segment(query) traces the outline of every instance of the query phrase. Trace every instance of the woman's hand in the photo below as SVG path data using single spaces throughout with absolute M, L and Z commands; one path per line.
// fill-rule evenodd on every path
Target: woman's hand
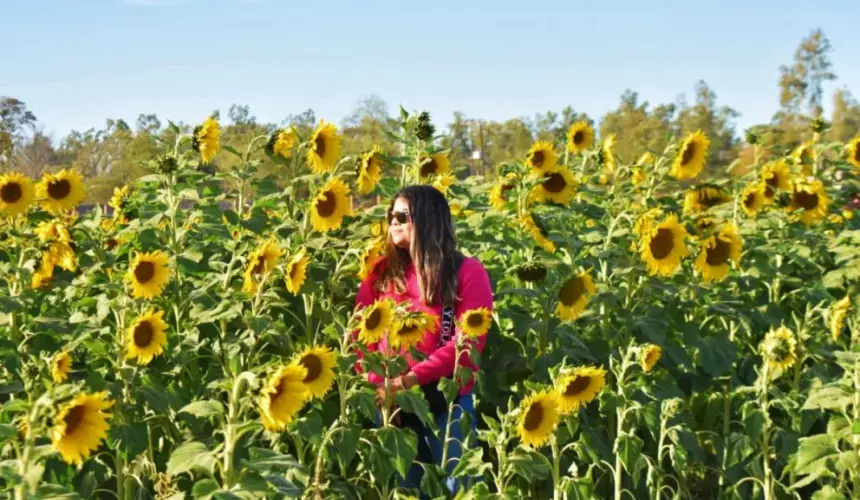
M 408 390 L 417 384 L 417 377 L 411 372 L 404 375 L 393 378 L 388 380 L 388 395 L 393 397 L 399 390 Z M 381 408 L 386 398 L 386 391 L 385 384 L 381 384 L 376 391 L 375 402 L 377 406 Z

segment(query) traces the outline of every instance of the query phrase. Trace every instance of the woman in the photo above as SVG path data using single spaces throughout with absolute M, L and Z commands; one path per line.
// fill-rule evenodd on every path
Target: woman
M 409 309 L 431 313 L 438 319 L 435 328 L 427 332 L 417 349 L 426 356 L 422 359 L 414 359 L 406 353 L 409 369 L 388 381 L 389 398 L 399 390 L 408 390 L 416 385 L 422 386 L 431 402 L 436 426 L 443 431 L 451 418 L 451 434 L 456 440 L 449 441 L 448 457 L 458 459 L 461 455 L 460 415 L 464 412 L 471 414 L 473 425 L 476 421 L 473 398 L 474 376 L 461 385 L 454 412 L 448 414 L 446 405 L 437 403 L 441 395 L 435 390 L 441 378 L 454 376 L 455 342 L 460 331 L 452 325 L 450 307 L 457 318 L 465 311 L 484 307 L 492 312 L 493 292 L 487 271 L 477 259 L 463 256 L 457 249 L 454 226 L 447 200 L 437 189 L 428 185 L 416 185 L 404 188 L 396 194 L 388 211 L 389 227 L 385 255 L 360 287 L 356 301 L 357 307 L 367 307 L 380 298 L 392 298 L 396 303 L 409 302 Z M 442 464 L 442 441 L 415 418 L 403 418 L 403 425 L 412 428 L 418 436 L 419 448 L 417 462 Z M 418 488 L 424 469 L 415 462 L 401 484 L 405 487 Z M 385 379 L 374 373 L 368 373 L 368 380 L 377 385 L 377 404 L 381 405 L 385 399 Z M 368 350 L 393 354 L 383 337 L 381 343 L 368 346 Z M 459 364 L 476 372 L 477 367 L 466 354 L 460 353 Z M 470 341 L 472 350 L 482 351 L 486 341 L 486 335 Z M 446 481 L 453 494 L 458 487 L 450 476 Z M 457 461 L 449 460 L 446 470 L 450 475 Z M 453 336 L 447 340 L 440 332 L 454 330 Z M 450 306 L 447 310 L 449 321 L 442 320 L 446 305 Z M 361 372 L 360 359 L 355 369 Z

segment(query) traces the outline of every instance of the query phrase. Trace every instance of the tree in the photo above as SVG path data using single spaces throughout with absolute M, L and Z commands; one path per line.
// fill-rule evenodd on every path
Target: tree
M 860 134 L 860 105 L 848 90 L 843 88 L 836 91 L 834 95 L 833 102 L 832 128 L 830 134 L 832 140 L 845 142 Z
M 28 110 L 24 102 L 11 97 L 0 96 L 0 168 L 4 169 L 8 167 L 15 149 L 18 144 L 23 140 L 24 132 L 28 129 L 34 129 L 36 122 L 36 118 L 34 114 Z
M 25 139 L 17 149 L 12 160 L 12 168 L 32 178 L 38 178 L 52 166 L 57 164 L 57 155 L 52 143 L 51 138 L 44 134 L 41 130 L 37 130 L 32 137 Z
M 615 152 L 624 162 L 632 162 L 645 151 L 662 152 L 668 144 L 674 133 L 673 118 L 677 107 L 673 104 L 660 105 L 649 111 L 649 105 L 647 101 L 639 103 L 638 94 L 628 89 L 622 94 L 620 105 L 616 110 L 608 112 L 602 117 L 600 127 L 600 137 L 604 138 L 610 134 L 615 134 L 616 140 Z

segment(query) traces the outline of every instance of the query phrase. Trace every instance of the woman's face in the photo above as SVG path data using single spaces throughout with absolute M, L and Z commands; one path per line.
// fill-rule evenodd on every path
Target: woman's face
M 412 230 L 412 221 L 408 201 L 403 198 L 397 198 L 394 203 L 393 208 L 388 215 L 389 219 L 389 234 L 394 244 L 401 248 L 410 249 Z

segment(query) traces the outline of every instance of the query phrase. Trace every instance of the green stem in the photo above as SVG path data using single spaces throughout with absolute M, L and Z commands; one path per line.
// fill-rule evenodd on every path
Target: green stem
M 27 481 L 26 477 L 29 469 L 30 455 L 32 451 L 34 443 L 34 438 L 32 429 L 35 422 L 35 416 L 36 409 L 34 404 L 27 416 L 24 440 L 24 448 L 18 464 L 18 472 L 22 479 L 22 483 L 14 488 L 14 494 L 15 500 L 24 500 L 26 496 Z
M 443 445 L 441 465 L 443 470 L 447 470 L 447 463 L 452 416 L 457 397 L 455 396 L 449 404 L 448 407 L 448 417 L 446 421 L 445 431 Z M 454 380 L 460 382 L 456 380 L 457 369 L 459 365 L 459 361 L 462 350 L 461 349 L 461 337 L 460 336 L 455 343 Z
M 554 433 L 550 438 L 552 453 L 552 466 L 553 482 L 554 486 L 553 491 L 554 492 L 553 499 L 556 500 L 561 500 L 560 469 L 561 454 L 559 451 L 556 435 Z
M 313 345 L 314 338 L 313 325 L 313 316 L 312 316 L 314 305 L 314 298 L 313 294 L 305 294 L 303 298 L 305 310 L 305 324 L 307 344 L 309 345 Z
M 761 446 L 764 481 L 764 500 L 773 500 L 773 480 L 772 473 L 769 462 L 769 436 L 768 413 L 768 379 L 769 375 L 767 361 L 763 363 L 763 375 L 761 400 L 762 408 L 765 417 L 762 432 Z

